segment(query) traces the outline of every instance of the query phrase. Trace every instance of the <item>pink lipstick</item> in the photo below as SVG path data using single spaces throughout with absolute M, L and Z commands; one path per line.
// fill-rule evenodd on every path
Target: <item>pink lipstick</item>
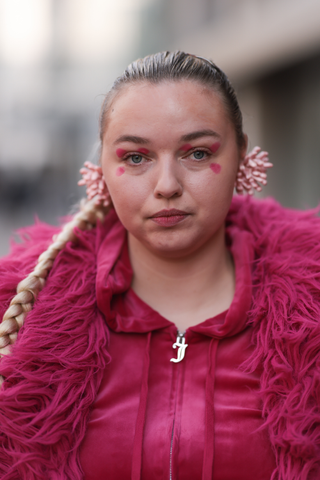
M 184 211 L 179 210 L 175 209 L 168 209 L 170 210 L 163 209 L 150 217 L 150 219 L 156 223 L 161 226 L 168 227 L 174 226 L 175 225 L 181 222 L 190 215 L 190 214 Z

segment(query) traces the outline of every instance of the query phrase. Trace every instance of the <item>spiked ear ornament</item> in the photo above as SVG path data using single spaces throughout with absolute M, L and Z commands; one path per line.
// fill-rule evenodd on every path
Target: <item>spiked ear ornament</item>
M 272 167 L 274 165 L 269 162 L 268 152 L 264 151 L 261 151 L 261 148 L 256 146 L 250 153 L 246 155 L 244 159 L 240 164 L 235 183 L 235 188 L 238 194 L 242 194 L 246 191 L 249 195 L 253 195 L 254 190 L 261 191 L 263 186 L 267 185 L 267 169 Z
M 85 168 L 81 168 L 80 172 L 83 177 L 78 183 L 79 186 L 86 185 L 86 192 L 88 200 L 95 199 L 95 204 L 100 205 L 104 207 L 110 205 L 111 201 L 109 192 L 102 173 L 102 168 L 87 161 L 83 164 Z

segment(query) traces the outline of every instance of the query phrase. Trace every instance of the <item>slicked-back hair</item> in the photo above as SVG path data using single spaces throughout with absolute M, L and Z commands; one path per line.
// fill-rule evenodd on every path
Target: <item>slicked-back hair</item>
M 197 56 L 178 51 L 173 52 L 163 51 L 137 60 L 131 63 L 125 70 L 122 75 L 116 79 L 111 89 L 106 95 L 102 105 L 100 116 L 100 135 L 101 143 L 106 127 L 108 114 L 111 104 L 119 92 L 126 86 L 142 82 L 149 82 L 152 84 L 157 84 L 164 81 L 175 81 L 188 80 L 196 82 L 213 89 L 216 93 L 220 94 L 229 117 L 234 127 L 236 135 L 237 143 L 240 149 L 245 143 L 242 121 L 242 115 L 234 89 L 225 73 L 220 69 L 210 60 Z

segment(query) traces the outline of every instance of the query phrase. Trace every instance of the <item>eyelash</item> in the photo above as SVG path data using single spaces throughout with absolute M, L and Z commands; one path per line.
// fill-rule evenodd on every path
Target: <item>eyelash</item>
M 193 154 L 197 152 L 202 152 L 206 154 L 206 156 L 204 158 L 200 159 L 193 159 L 193 161 L 198 162 L 200 162 L 206 160 L 211 154 L 212 156 L 212 152 L 210 152 L 206 149 L 202 148 L 196 148 L 190 152 L 188 152 L 187 156 L 183 158 L 186 158 Z
M 182 158 L 187 158 L 193 154 L 197 152 L 202 152 L 206 154 L 206 156 L 202 159 L 193 159 L 193 161 L 198 162 L 200 162 L 206 160 L 213 153 L 203 148 L 195 148 L 195 149 L 187 153 L 187 155 Z M 139 152 L 135 153 L 130 153 L 126 154 L 123 158 L 123 162 L 129 159 L 134 156 L 138 156 L 142 158 L 142 160 L 146 158 L 140 153 Z M 142 165 L 143 161 L 139 163 L 129 163 L 130 166 L 138 166 Z
M 125 155 L 124 154 L 123 161 L 125 161 L 129 159 L 134 156 L 138 156 L 142 158 L 142 159 L 146 159 L 145 158 L 141 153 L 137 152 L 138 153 L 129 153 Z M 134 161 L 133 163 L 129 163 L 130 166 L 138 166 L 142 164 L 143 162 L 135 164 Z

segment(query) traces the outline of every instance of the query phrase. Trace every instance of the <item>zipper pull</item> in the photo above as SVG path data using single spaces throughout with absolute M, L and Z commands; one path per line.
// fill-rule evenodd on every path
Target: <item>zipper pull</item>
M 185 333 L 181 333 L 178 331 L 176 342 L 172 346 L 175 350 L 178 346 L 177 357 L 178 358 L 171 358 L 170 361 L 176 363 L 182 361 L 185 355 L 185 351 L 188 345 L 188 344 L 185 343 Z

